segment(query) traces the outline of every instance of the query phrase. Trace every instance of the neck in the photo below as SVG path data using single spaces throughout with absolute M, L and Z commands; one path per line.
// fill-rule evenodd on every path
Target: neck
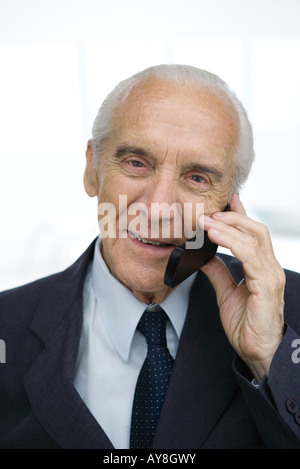
M 167 287 L 165 287 L 158 291 L 152 292 L 146 292 L 134 290 L 131 289 L 132 292 L 138 300 L 145 303 L 146 304 L 158 304 L 160 303 L 167 298 L 167 297 L 174 289 Z

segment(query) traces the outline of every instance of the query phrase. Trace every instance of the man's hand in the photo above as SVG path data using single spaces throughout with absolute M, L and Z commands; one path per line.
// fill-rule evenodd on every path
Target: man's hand
M 206 230 L 210 239 L 222 247 L 229 248 L 235 257 L 241 261 L 244 272 L 244 279 L 237 285 L 228 269 L 220 259 L 215 257 L 201 269 L 207 276 L 215 289 L 222 323 L 226 334 L 230 342 L 238 354 L 246 363 L 259 382 L 264 375 L 268 375 L 271 362 L 277 348 L 283 336 L 284 324 L 284 297 L 285 275 L 274 254 L 269 232 L 265 226 L 248 218 L 238 195 L 234 194 L 231 201 L 229 212 L 217 212 L 210 217 L 202 216 L 199 221 L 200 226 Z

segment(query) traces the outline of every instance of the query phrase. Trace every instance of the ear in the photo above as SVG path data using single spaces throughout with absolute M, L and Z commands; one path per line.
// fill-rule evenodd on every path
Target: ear
M 92 148 L 91 141 L 88 141 L 88 143 L 86 153 L 86 166 L 84 174 L 84 186 L 87 193 L 90 197 L 93 197 L 98 195 L 99 188 L 99 184 L 98 175 L 96 169 L 94 165 L 94 156 Z

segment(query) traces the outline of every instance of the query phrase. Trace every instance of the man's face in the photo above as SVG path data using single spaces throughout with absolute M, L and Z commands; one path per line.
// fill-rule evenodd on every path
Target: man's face
M 148 210 L 148 223 L 150 228 L 151 218 L 151 203 L 186 204 L 204 203 L 205 213 L 209 215 L 224 208 L 228 202 L 233 174 L 233 165 L 232 156 L 237 137 L 236 117 L 229 104 L 224 104 L 224 97 L 217 96 L 205 88 L 194 90 L 168 84 L 163 85 L 152 81 L 134 90 L 117 111 L 111 137 L 101 158 L 97 188 L 99 204 L 106 202 L 112 203 L 116 207 L 117 219 L 116 238 L 104 238 L 102 242 L 102 254 L 112 274 L 141 298 L 146 294 L 162 292 L 166 289 L 164 285 L 164 274 L 169 257 L 175 245 L 180 245 L 185 239 L 183 234 L 181 239 L 174 239 L 174 227 L 171 226 L 170 240 L 155 236 L 155 240 L 171 245 L 159 246 L 143 242 L 134 237 L 134 230 L 119 237 L 119 195 L 126 195 L 128 207 L 134 203 L 143 204 Z M 150 232 L 146 239 L 153 240 Z M 128 223 L 134 216 L 128 215 Z M 192 222 L 196 227 L 196 218 Z

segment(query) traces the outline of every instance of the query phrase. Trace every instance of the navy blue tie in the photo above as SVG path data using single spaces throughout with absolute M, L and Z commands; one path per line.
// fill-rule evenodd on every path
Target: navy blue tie
M 159 305 L 152 305 L 145 310 L 138 326 L 138 328 L 146 338 L 148 347 L 147 355 L 139 375 L 136 386 L 132 412 L 130 443 L 130 448 L 135 449 L 147 449 L 151 448 L 153 438 L 170 377 L 174 360 L 171 356 L 167 347 L 166 338 L 166 327 L 167 315 Z

